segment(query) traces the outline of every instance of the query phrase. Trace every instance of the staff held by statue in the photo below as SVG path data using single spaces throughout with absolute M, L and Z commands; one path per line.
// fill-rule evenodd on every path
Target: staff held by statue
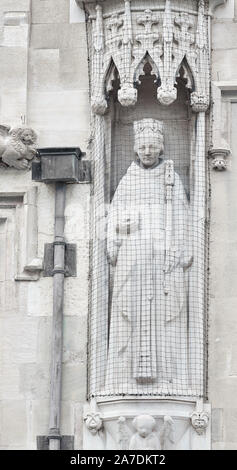
M 167 160 L 165 170 L 165 183 L 166 191 L 165 195 L 166 201 L 166 219 L 165 242 L 165 249 L 164 272 L 164 292 L 167 296 L 169 292 L 169 284 L 168 277 L 170 273 L 172 268 L 171 268 L 173 263 L 171 257 L 174 255 L 171 253 L 172 233 L 172 201 L 174 181 L 174 162 L 171 160 Z

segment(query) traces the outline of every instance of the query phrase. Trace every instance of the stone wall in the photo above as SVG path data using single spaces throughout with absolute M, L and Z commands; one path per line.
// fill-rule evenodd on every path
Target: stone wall
M 0 167 L 0 371 L 0 449 L 36 449 L 36 435 L 48 435 L 51 318 L 52 314 L 52 279 L 32 274 L 29 280 L 18 280 L 24 271 L 28 251 L 22 240 L 28 239 L 23 231 L 27 230 L 27 208 L 34 206 L 33 217 L 36 224 L 37 257 L 43 259 L 44 244 L 53 241 L 54 219 L 54 187 L 49 185 L 33 183 L 30 172 Z M 85 152 L 89 135 L 89 104 L 86 33 L 83 13 L 73 0 L 0 0 L 0 123 L 12 125 L 26 124 L 35 129 L 39 136 L 38 146 L 79 146 Z M 212 26 L 212 78 L 221 98 L 221 109 L 219 127 L 222 131 L 223 141 L 232 148 L 232 156 L 227 172 L 211 172 L 210 288 L 209 293 L 209 340 L 208 399 L 212 406 L 212 437 L 214 449 L 237 449 L 237 417 L 236 396 L 237 378 L 236 317 L 237 297 L 236 292 L 237 276 L 236 229 L 237 225 L 236 190 L 237 167 L 235 163 L 237 114 L 236 94 L 237 86 L 237 0 L 227 0 L 226 5 L 216 8 Z M 89 185 L 69 185 L 67 191 L 65 234 L 68 242 L 77 244 L 77 278 L 66 278 L 65 285 L 62 420 L 62 434 L 75 435 L 75 448 L 82 448 L 82 409 L 86 396 L 86 361 L 89 255 L 88 217 L 89 213 Z M 31 198 L 33 188 L 37 189 L 33 203 Z
M 237 69 L 236 65 L 237 57 L 237 2 L 233 0 L 227 0 L 227 4 L 216 9 L 212 27 L 212 77 L 215 94 L 214 98 L 214 106 L 219 106 L 219 122 L 214 123 L 222 140 L 221 145 L 232 149 L 232 155 L 228 158 L 229 162 L 228 169 L 224 172 L 211 171 L 211 218 L 210 251 L 209 326 L 209 372 L 208 391 L 209 401 L 212 406 L 212 433 L 213 449 L 237 449 L 237 410 L 236 401 L 237 377 L 236 317 L 237 305 L 237 263 L 236 240 L 237 219 L 236 202 L 236 186 L 237 170 L 236 161 L 237 155 L 236 151 L 237 145 L 236 133 L 237 123 Z
M 0 362 L 1 377 L 0 384 L 0 449 L 36 449 L 36 435 L 48 435 L 49 405 L 51 325 L 52 319 L 52 279 L 40 276 L 39 280 L 14 281 L 18 271 L 18 262 L 24 263 L 21 243 L 15 241 L 24 236 L 22 222 L 17 214 L 26 208 L 24 194 L 37 187 L 36 201 L 37 237 L 34 241 L 38 246 L 38 258 L 43 258 L 44 244 L 53 241 L 54 231 L 54 186 L 31 182 L 31 172 L 0 167 L 0 237 L 2 241 L 0 251 Z M 1 63 L 0 86 L 0 123 L 11 125 L 27 124 L 39 134 L 38 146 L 78 146 L 85 152 L 89 135 L 89 104 L 86 36 L 84 14 L 72 1 L 62 0 L 0 0 L 0 59 Z M 67 187 L 65 236 L 68 243 L 77 243 L 77 278 L 66 278 L 65 285 L 62 415 L 61 432 L 65 435 L 75 435 L 75 448 L 81 448 L 82 408 L 86 398 L 86 371 L 89 245 L 88 232 L 89 198 L 90 186 L 75 184 Z

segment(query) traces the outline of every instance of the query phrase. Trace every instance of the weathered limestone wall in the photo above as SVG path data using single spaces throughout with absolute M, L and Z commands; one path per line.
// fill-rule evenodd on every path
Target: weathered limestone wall
M 32 183 L 31 172 L 0 168 L 0 199 L 6 197 L 7 204 L 0 206 L 0 449 L 35 449 L 37 435 L 48 435 L 48 423 L 51 319 L 52 313 L 52 278 L 40 278 L 39 280 L 15 281 L 15 277 L 22 272 L 26 255 L 21 239 L 24 235 L 25 224 L 21 224 L 26 208 L 32 205 L 30 194 L 27 203 L 24 195 L 34 188 L 38 188 L 36 198 L 38 257 L 43 258 L 44 243 L 53 242 L 54 202 L 54 186 Z M 84 151 L 89 134 L 89 108 L 86 35 L 83 13 L 75 4 L 74 0 L 0 0 L 0 123 L 12 125 L 28 124 L 39 133 L 39 146 L 80 146 Z M 208 392 L 213 411 L 212 433 L 213 449 L 237 448 L 237 410 L 236 403 L 237 377 L 236 318 L 237 296 L 236 292 L 237 276 L 236 229 L 237 225 L 236 196 L 237 167 L 235 162 L 236 146 L 237 106 L 235 92 L 237 88 L 237 0 L 227 0 L 226 5 L 217 8 L 212 27 L 212 78 L 217 89 L 222 91 L 222 104 L 220 126 L 223 132 L 223 138 L 232 148 L 231 164 L 226 172 L 211 172 L 212 199 L 211 204 L 209 342 L 209 375 Z M 77 278 L 67 278 L 65 282 L 65 296 L 62 434 L 75 435 L 75 448 L 82 448 L 82 409 L 86 394 L 86 353 L 88 298 L 88 270 L 89 258 L 88 219 L 89 185 L 70 185 L 67 190 L 66 225 L 65 231 L 68 242 L 77 243 Z
M 86 37 L 84 15 L 72 1 L 64 0 L 0 0 L 0 123 L 12 125 L 27 124 L 37 132 L 39 137 L 38 146 L 79 146 L 85 152 L 89 133 L 89 105 Z M 18 198 L 13 208 L 0 204 L 0 317 L 0 449 L 36 449 L 36 435 L 48 435 L 51 330 L 52 310 L 52 278 L 41 277 L 35 281 L 15 281 L 19 262 L 24 263 L 21 244 L 15 240 L 24 236 L 20 210 L 25 210 L 26 206 L 22 195 L 37 186 L 37 226 L 38 258 L 43 258 L 44 244 L 53 241 L 54 231 L 54 186 L 31 182 L 31 171 L 19 171 L 9 168 L 0 168 L 0 197 L 6 196 L 8 202 L 13 204 L 11 198 Z M 82 408 L 86 395 L 86 368 L 88 291 L 89 240 L 88 236 L 89 194 L 89 185 L 69 185 L 67 189 L 65 234 L 67 242 L 77 244 L 77 278 L 65 278 L 64 340 L 63 365 L 62 416 L 61 432 L 65 435 L 75 435 L 75 448 L 81 448 Z M 16 11 L 24 14 L 7 14 Z
M 237 66 L 237 0 L 227 0 L 226 6 L 220 7 L 216 10 L 212 28 L 212 78 L 214 82 L 215 106 L 220 98 L 219 122 L 215 122 L 215 127 L 219 128 L 223 146 L 229 145 L 232 150 L 229 167 L 225 172 L 211 172 L 211 188 L 212 192 L 211 203 L 210 265 L 210 297 L 209 320 L 209 400 L 213 409 L 212 435 L 213 449 L 237 449 L 237 410 L 236 401 L 237 379 L 237 348 L 236 344 L 237 324 L 236 318 L 237 304 L 237 257 L 236 244 L 237 222 L 236 197 L 237 165 L 237 140 L 236 136 L 237 122 Z

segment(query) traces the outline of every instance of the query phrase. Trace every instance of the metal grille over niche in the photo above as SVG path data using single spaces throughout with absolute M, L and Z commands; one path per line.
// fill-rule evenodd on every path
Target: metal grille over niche
M 209 103 L 209 65 L 207 4 L 202 0 L 156 1 L 118 0 L 111 2 L 86 3 L 88 13 L 87 24 L 90 53 L 92 122 L 93 135 L 91 148 L 94 171 L 91 230 L 92 235 L 90 319 L 89 328 L 89 397 L 138 396 L 201 397 L 204 393 L 205 357 L 205 254 L 206 244 L 205 221 L 206 180 L 205 157 L 205 116 Z

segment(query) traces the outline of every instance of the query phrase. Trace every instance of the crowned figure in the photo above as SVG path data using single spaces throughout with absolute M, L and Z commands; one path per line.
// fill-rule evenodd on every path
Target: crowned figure
M 164 159 L 164 141 L 163 122 L 149 118 L 139 121 L 134 122 L 134 146 L 135 158 L 118 186 L 112 201 L 108 218 L 107 245 L 107 255 L 113 278 L 111 294 L 108 356 L 107 360 L 105 386 L 106 394 L 114 395 L 119 394 L 187 394 L 189 385 L 188 362 L 188 302 L 187 275 L 192 259 L 189 248 L 189 206 L 180 176 L 174 170 L 173 161 Z

